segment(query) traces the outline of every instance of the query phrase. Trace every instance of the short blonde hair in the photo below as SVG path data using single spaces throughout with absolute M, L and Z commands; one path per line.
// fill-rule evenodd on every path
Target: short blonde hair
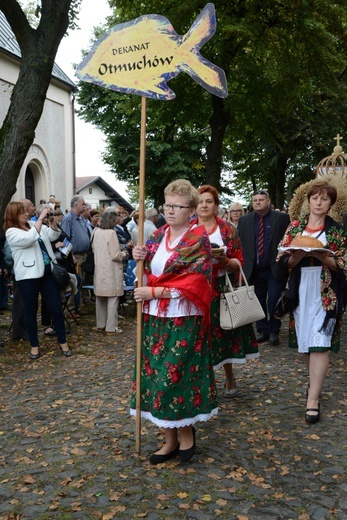
M 192 184 L 188 180 L 184 179 L 178 179 L 173 181 L 165 188 L 164 193 L 165 196 L 172 195 L 176 195 L 183 196 L 187 197 L 188 203 L 191 208 L 196 208 L 200 200 L 200 195 L 197 189 L 194 188 Z
M 243 214 L 245 213 L 243 207 L 240 203 L 237 202 L 235 202 L 231 204 L 229 208 L 229 211 L 236 210 L 241 210 L 241 215 L 245 215 Z

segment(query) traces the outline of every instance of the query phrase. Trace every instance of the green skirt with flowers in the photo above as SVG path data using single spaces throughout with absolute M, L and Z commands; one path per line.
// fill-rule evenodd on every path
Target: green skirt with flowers
M 165 318 L 144 314 L 143 318 L 144 322 L 142 336 L 141 371 L 141 416 L 160 427 L 169 428 L 188 426 L 198 421 L 206 421 L 218 412 L 217 390 L 208 341 L 208 333 L 201 334 L 201 316 Z M 131 415 L 136 415 L 136 367 L 135 367 L 130 410 Z
M 245 364 L 247 360 L 259 358 L 258 345 L 252 323 L 233 330 L 221 330 L 219 317 L 220 307 L 220 295 L 225 283 L 225 276 L 217 278 L 215 290 L 216 294 L 211 303 L 211 339 L 212 361 L 215 370 L 217 370 L 227 363 Z

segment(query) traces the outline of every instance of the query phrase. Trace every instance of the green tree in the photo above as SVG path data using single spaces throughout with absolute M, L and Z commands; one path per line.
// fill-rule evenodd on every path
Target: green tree
M 329 143 L 343 125 L 343 107 L 346 102 L 345 58 L 346 54 L 346 2 L 324 2 L 318 0 L 314 2 L 263 2 L 259 10 L 250 11 L 244 31 L 237 38 L 239 45 L 233 63 L 242 74 L 242 83 L 237 75 L 230 74 L 229 85 L 232 118 L 227 137 L 230 144 L 234 167 L 238 172 L 236 181 L 240 184 L 250 184 L 254 187 L 267 187 L 278 206 L 284 202 L 286 180 L 298 178 L 299 183 L 303 181 L 303 170 L 312 177 L 315 165 L 321 157 L 322 142 Z M 252 2 L 246 2 L 246 6 L 256 5 Z M 248 24 L 254 37 L 247 30 Z
M 20 170 L 30 146 L 34 140 L 35 130 L 41 116 L 50 80 L 55 57 L 61 40 L 76 16 L 80 0 L 41 0 L 41 6 L 37 12 L 38 20 L 37 28 L 33 28 L 30 24 L 32 20 L 32 11 L 28 19 L 17 1 L 13 0 L 0 0 L 0 7 L 8 21 L 15 35 L 21 51 L 21 61 L 18 79 L 13 89 L 9 108 L 0 130 L 0 176 L 2 188 L 0 192 L 0 212 L 2 221 L 5 208 L 15 191 L 16 183 Z
M 313 170 L 323 143 L 330 143 L 335 133 L 341 131 L 346 100 L 346 77 L 345 70 L 347 13 L 345 0 L 335 2 L 324 0 L 216 0 L 217 33 L 203 48 L 202 54 L 225 70 L 227 76 L 229 95 L 226 99 L 217 98 L 206 92 L 183 73 L 169 83 L 177 96 L 175 102 L 152 102 L 148 111 L 155 125 L 149 121 L 149 143 L 156 143 L 157 170 L 163 180 L 172 175 L 184 175 L 184 171 L 166 170 L 166 157 L 172 153 L 181 154 L 181 162 L 175 154 L 175 163 L 186 165 L 195 184 L 206 181 L 227 192 L 233 187 L 246 192 L 260 186 L 269 189 L 273 202 L 280 207 L 284 203 L 286 186 L 289 180 L 291 189 Z M 117 1 L 109 3 L 117 6 L 111 25 L 129 20 L 146 13 L 164 14 L 178 33 L 185 34 L 206 3 L 198 0 L 182 3 L 172 0 L 164 2 L 156 0 Z M 113 116 L 123 120 L 121 124 L 114 123 L 111 148 L 106 158 L 120 177 L 125 174 L 119 154 L 125 155 L 130 151 L 128 161 L 132 169 L 132 181 L 136 176 L 134 170 L 138 171 L 138 158 L 132 142 L 139 116 L 132 97 L 111 96 Z M 81 115 L 91 121 L 96 114 L 95 124 L 106 130 L 106 135 L 111 135 L 102 118 L 107 114 L 108 124 L 113 126 L 106 105 L 93 114 L 94 97 L 86 98 L 84 93 L 88 88 L 80 84 L 80 102 L 83 106 Z M 190 146 L 190 137 L 200 149 L 200 155 L 192 162 L 188 162 L 183 142 Z M 166 137 L 172 127 L 176 129 L 176 136 L 185 133 L 186 137 L 175 149 Z M 151 188 L 160 187 L 149 165 L 146 177 Z M 226 177 L 228 185 L 223 184 L 223 173 Z M 191 163 L 198 167 L 191 169 Z
M 184 114 L 181 114 L 180 99 L 179 96 L 171 102 L 147 100 L 146 145 L 146 197 L 152 200 L 156 206 L 163 202 L 163 189 L 174 178 L 193 178 L 198 182 L 203 182 L 205 177 L 205 154 L 203 148 L 206 139 L 205 130 L 201 126 L 184 123 Z M 104 154 L 104 160 L 120 180 L 127 182 L 130 187 L 138 183 L 139 171 L 140 137 L 140 117 L 141 99 L 137 96 L 125 95 L 87 83 L 81 83 L 78 94 L 78 102 L 82 108 L 78 112 L 81 117 L 94 124 L 106 134 L 107 138 L 106 150 Z

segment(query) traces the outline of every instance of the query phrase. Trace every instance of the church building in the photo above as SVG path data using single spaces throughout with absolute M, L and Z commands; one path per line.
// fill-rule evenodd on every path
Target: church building
M 53 68 L 51 82 L 47 93 L 43 112 L 35 133 L 35 139 L 29 150 L 21 169 L 17 184 L 17 190 L 13 197 L 14 200 L 25 198 L 31 199 L 36 206 L 42 198 L 48 201 L 49 195 L 54 194 L 57 200 L 61 201 L 62 207 L 69 207 L 70 200 L 75 191 L 76 178 L 75 165 L 74 110 L 74 97 L 75 85 L 56 63 Z M 18 78 L 21 55 L 16 39 L 2 11 L 0 11 L 0 127 L 5 117 L 10 103 L 11 92 Z

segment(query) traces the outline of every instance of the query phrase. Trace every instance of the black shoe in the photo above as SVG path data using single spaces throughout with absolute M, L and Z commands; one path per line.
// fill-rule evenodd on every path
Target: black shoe
M 269 335 L 268 334 L 263 332 L 264 333 L 260 333 L 257 337 L 257 339 L 256 337 L 258 343 L 262 343 L 266 342 L 269 338 Z
M 4 347 L 5 343 L 2 341 L 0 341 L 0 348 Z
M 44 335 L 50 337 L 56 336 L 57 334 L 55 330 L 50 326 L 48 326 L 43 329 L 43 331 Z M 50 329 L 52 330 L 49 330 Z
M 170 452 L 166 454 L 152 454 L 149 459 L 150 464 L 157 464 L 162 463 L 176 456 L 179 452 L 179 443 L 176 448 Z
M 0 310 L 3 311 L 10 311 L 13 309 L 8 305 L 6 306 L 0 307 Z
M 305 419 L 307 423 L 312 424 L 317 423 L 320 419 L 320 403 L 318 403 L 318 408 L 314 409 L 315 408 L 307 408 L 306 411 L 305 415 Z M 307 412 L 318 412 L 314 415 L 308 414 Z
M 70 349 L 69 349 L 66 351 L 62 349 L 62 347 L 58 341 L 58 344 L 60 351 L 61 352 L 63 356 L 67 357 L 71 357 L 72 355 L 72 353 Z
M 271 345 L 275 346 L 279 345 L 279 337 L 277 333 L 270 333 L 269 341 Z
M 34 354 L 30 353 L 29 357 L 31 360 L 35 360 L 39 359 L 40 355 L 40 353 L 36 354 Z
M 193 437 L 193 444 L 191 448 L 184 450 L 179 450 L 180 459 L 184 462 L 186 462 L 190 460 L 194 454 L 196 450 L 195 431 L 194 425 L 193 427 L 192 425 Z

